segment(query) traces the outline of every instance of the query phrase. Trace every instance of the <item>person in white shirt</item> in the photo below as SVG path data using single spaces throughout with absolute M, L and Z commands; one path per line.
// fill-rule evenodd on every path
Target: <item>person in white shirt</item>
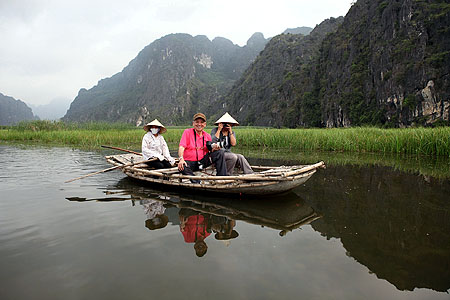
M 168 168 L 172 167 L 175 163 L 175 159 L 171 156 L 166 142 L 162 134 L 167 131 L 165 127 L 156 119 L 146 125 L 142 128 L 147 132 L 144 136 L 142 140 L 142 154 L 144 159 L 147 160 L 153 158 L 157 158 L 157 160 L 152 161 L 147 163 L 147 165 L 156 169 Z

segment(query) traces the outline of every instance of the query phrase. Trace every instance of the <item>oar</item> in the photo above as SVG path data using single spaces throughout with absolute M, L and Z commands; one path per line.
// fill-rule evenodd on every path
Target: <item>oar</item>
M 118 150 L 126 152 L 131 153 L 138 155 L 143 155 L 140 153 L 129 150 L 116 147 L 111 146 L 101 145 L 101 147 L 106 148 Z
M 144 163 L 157 160 L 157 158 L 153 158 L 151 159 L 137 162 L 133 163 L 130 163 L 122 165 L 116 166 L 99 171 L 92 173 L 87 174 L 76 178 L 65 181 L 65 183 L 67 183 L 80 179 L 95 175 L 101 173 L 107 172 L 115 169 L 125 167 L 132 166 L 132 165 Z

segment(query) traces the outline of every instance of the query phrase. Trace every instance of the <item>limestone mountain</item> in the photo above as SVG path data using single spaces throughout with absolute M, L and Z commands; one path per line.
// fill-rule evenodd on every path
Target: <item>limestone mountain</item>
M 297 103 L 299 90 L 307 89 L 312 86 L 311 69 L 317 57 L 323 40 L 329 33 L 334 32 L 343 21 L 343 17 L 327 19 L 313 29 L 309 35 L 305 36 L 301 34 L 283 34 L 273 37 L 262 52 L 233 87 L 223 103 L 216 104 L 214 111 L 223 107 L 240 120 L 243 124 L 252 125 L 279 126 L 296 126 L 298 110 Z M 313 103 L 311 108 L 305 108 L 307 114 L 317 110 L 317 105 Z M 310 122 L 305 125 L 315 126 L 319 124 Z
M 296 127 L 303 126 L 342 127 L 368 124 L 401 127 L 417 124 L 449 124 L 450 98 L 450 5 L 447 1 L 431 0 L 360 0 L 354 3 L 344 19 L 330 19 L 316 27 L 309 36 L 281 35 L 274 37 L 261 54 L 238 81 L 221 104 L 215 107 L 224 107 L 244 124 Z M 334 25 L 323 31 L 326 36 L 317 32 L 320 27 Z
M 428 124 L 439 120 L 448 123 L 450 106 L 450 5 L 448 1 L 396 0 L 371 1 L 367 0 L 359 0 L 349 11 L 344 22 L 337 32 L 324 41 L 319 59 L 314 97 L 321 102 L 322 122 L 328 127 L 347 126 L 369 124 L 380 124 L 398 127 L 408 126 L 414 124 Z
M 26 105 L 23 101 L 17 100 L 12 97 L 7 96 L 0 93 L 0 125 L 13 125 L 21 121 L 34 120 L 39 119 L 33 115 L 31 108 Z
M 256 33 L 248 40 L 247 45 L 243 47 L 233 44 L 230 40 L 219 37 L 211 41 L 205 36 L 193 36 L 186 34 L 170 34 L 155 41 L 143 49 L 122 71 L 109 78 L 100 80 L 97 85 L 88 90 L 82 88 L 62 120 L 69 121 L 91 121 L 95 120 L 118 121 L 133 123 L 139 126 L 145 122 L 154 118 L 158 118 L 165 124 L 184 124 L 189 121 L 192 115 L 207 106 L 212 102 L 217 102 L 222 98 L 264 47 L 267 41 L 261 33 Z

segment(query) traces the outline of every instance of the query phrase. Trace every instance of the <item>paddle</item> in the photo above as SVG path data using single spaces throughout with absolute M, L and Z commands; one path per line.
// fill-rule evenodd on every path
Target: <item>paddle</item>
M 132 166 L 138 164 L 144 163 L 157 160 L 157 158 L 150 158 L 152 159 L 137 162 L 131 163 L 126 164 L 112 167 L 99 171 L 92 173 L 87 174 L 76 178 L 65 181 L 64 183 L 68 183 L 73 181 L 91 176 L 101 173 L 107 172 L 115 169 L 125 167 Z
M 118 150 L 126 152 L 131 153 L 138 155 L 142 155 L 143 154 L 133 151 L 129 150 L 116 147 L 111 146 L 101 145 L 101 147 L 106 148 Z

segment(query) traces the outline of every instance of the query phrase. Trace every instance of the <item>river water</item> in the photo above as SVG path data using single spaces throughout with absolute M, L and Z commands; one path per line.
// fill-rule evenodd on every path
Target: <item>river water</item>
M 0 147 L 0 299 L 191 299 L 196 297 L 224 299 L 449 299 L 450 277 L 450 180 L 403 172 L 394 167 L 327 164 L 327 169 L 318 171 L 308 182 L 287 194 L 270 198 L 234 199 L 216 195 L 194 195 L 142 186 L 115 170 L 69 183 L 63 181 L 110 167 L 104 161 L 104 152 L 93 152 L 62 148 L 4 146 Z M 270 160 L 262 163 L 275 165 L 281 162 Z M 251 164 L 262 162 L 250 157 Z

